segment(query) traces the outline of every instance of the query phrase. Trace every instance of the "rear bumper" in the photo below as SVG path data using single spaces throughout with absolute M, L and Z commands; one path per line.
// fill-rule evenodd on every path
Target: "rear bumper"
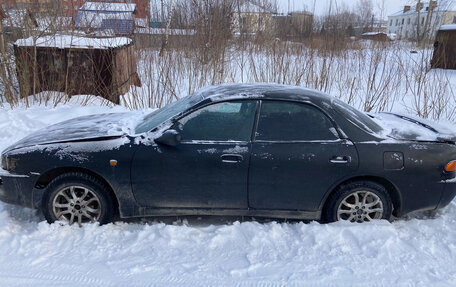
M 448 205 L 456 196 L 456 177 L 455 179 L 449 180 L 443 183 L 444 187 L 443 189 L 441 198 L 439 204 L 437 208 L 442 208 Z
M 34 185 L 36 181 L 36 175 L 20 175 L 12 174 L 8 172 L 1 170 L 0 173 L 0 200 L 7 203 L 18 205 L 31 208 L 34 208 L 33 199 L 33 195 Z

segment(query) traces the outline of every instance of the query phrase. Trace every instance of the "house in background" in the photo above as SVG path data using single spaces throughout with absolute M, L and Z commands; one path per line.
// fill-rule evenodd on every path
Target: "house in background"
M 259 33 L 263 33 L 267 31 L 272 31 L 274 28 L 273 16 L 273 12 L 269 10 L 264 8 L 259 5 L 247 0 L 234 6 L 233 13 L 231 17 L 231 27 L 233 34 L 238 35 L 255 35 Z
M 62 15 L 75 18 L 74 17 L 77 15 L 79 8 L 83 6 L 86 1 L 84 0 L 61 0 L 60 7 L 60 8 Z
M 313 14 L 305 11 L 299 12 L 291 12 L 287 14 L 283 15 L 273 15 L 273 21 L 274 21 L 276 37 L 283 39 L 301 39 L 308 38 L 312 35 L 313 27 Z
M 456 24 L 456 1 L 452 0 L 440 0 L 438 1 L 431 1 L 427 3 L 423 3 L 412 6 L 406 5 L 403 10 L 388 16 L 388 33 L 397 35 L 398 39 L 413 39 L 417 37 L 417 31 L 419 26 L 420 34 L 423 33 L 426 39 L 433 39 L 435 36 L 440 26 L 448 24 Z
M 136 10 L 136 4 L 130 3 L 119 3 L 97 2 L 87 2 L 80 8 L 79 8 L 75 23 L 76 27 L 80 29 L 84 29 L 90 31 L 108 31 L 118 35 L 128 35 L 134 33 Z
M 150 19 L 150 0 L 110 0 L 112 1 L 106 0 L 92 0 L 88 2 L 114 3 L 124 3 L 128 4 L 130 3 L 136 5 L 136 18 L 146 19 Z M 59 0 L 61 8 L 63 15 L 68 16 L 74 17 L 78 14 L 78 10 L 88 1 L 85 0 Z
M 24 37 L 28 37 L 31 32 L 38 29 L 39 25 L 37 20 L 35 16 L 36 14 L 31 12 L 27 9 L 22 9 L 12 8 L 5 11 L 4 9 L 5 16 L 2 20 L 2 28 L 1 32 L 3 33 L 4 39 L 6 43 L 15 41 L 20 38 Z
M 5 10 L 15 9 L 22 10 L 27 10 L 33 13 L 45 13 L 54 12 L 56 7 L 59 5 L 59 0 L 1 0 L 1 4 Z

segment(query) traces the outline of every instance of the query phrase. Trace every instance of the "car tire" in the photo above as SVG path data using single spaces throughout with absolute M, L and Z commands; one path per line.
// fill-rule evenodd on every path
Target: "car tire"
M 69 224 L 78 223 L 80 227 L 82 223 L 89 222 L 98 222 L 102 224 L 111 222 L 113 214 L 113 202 L 108 190 L 108 187 L 95 177 L 84 173 L 67 173 L 57 177 L 50 182 L 43 196 L 42 205 L 42 210 L 46 220 L 50 223 L 57 221 L 67 221 Z
M 363 222 L 370 221 L 374 219 L 383 219 L 390 220 L 393 208 L 391 199 L 385 187 L 375 182 L 369 181 L 357 181 L 341 185 L 336 190 L 329 198 L 323 212 L 323 218 L 325 222 L 345 221 L 356 222 Z

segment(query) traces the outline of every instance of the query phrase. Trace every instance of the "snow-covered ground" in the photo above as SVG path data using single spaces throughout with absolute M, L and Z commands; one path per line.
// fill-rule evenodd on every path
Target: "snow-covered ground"
M 121 221 L 103 226 L 89 224 L 82 227 L 45 223 L 43 217 L 34 211 L 0 202 L 0 286 L 49 285 L 134 286 L 456 286 L 456 200 L 440 211 L 435 218 L 427 218 L 420 214 L 392 222 L 380 221 L 364 224 L 337 223 L 329 224 L 265 221 L 237 218 L 173 218 Z M 396 51 L 394 47 L 380 54 L 385 60 L 382 64 L 390 66 L 382 72 L 377 89 L 390 96 L 382 109 L 416 116 L 427 104 L 438 112 L 439 119 L 448 129 L 456 131 L 455 112 L 456 71 L 431 70 L 421 82 L 412 80 L 423 75 L 418 68 L 421 61 L 428 61 L 429 57 L 411 53 L 404 47 Z M 122 106 L 103 107 L 99 99 L 89 101 L 90 105 L 84 107 L 75 103 L 78 97 L 74 97 L 69 104 L 60 104 L 55 108 L 33 104 L 31 109 L 0 107 L 0 151 L 29 134 L 48 125 L 84 115 L 128 111 Z M 359 69 L 365 74 L 359 77 L 351 67 L 366 63 L 360 61 L 371 56 L 371 50 L 354 52 L 353 57 L 342 57 L 334 62 L 332 70 L 342 70 L 332 76 L 340 76 L 325 91 L 359 108 L 365 108 L 368 94 L 374 97 L 379 91 L 368 89 L 367 75 L 374 72 L 375 62 L 369 62 L 373 68 Z M 232 81 L 240 82 L 259 81 L 279 82 L 282 76 L 293 83 L 293 72 L 278 76 L 273 60 L 261 54 L 249 58 L 242 53 L 233 56 L 230 70 Z M 125 98 L 125 105 L 133 107 L 128 101 L 133 96 L 145 95 L 143 107 L 149 105 L 147 95 L 158 88 L 154 73 L 147 73 L 147 62 L 154 53 L 144 53 L 138 64 L 144 87 L 134 88 Z M 170 72 L 173 90 L 165 93 L 183 96 L 189 91 L 192 77 L 199 79 L 199 75 L 187 74 L 184 70 Z M 308 54 L 295 60 L 294 55 L 287 60 L 297 73 Z M 266 67 L 258 76 L 249 68 L 244 68 L 244 59 L 251 59 L 250 67 Z M 392 78 L 388 76 L 394 67 L 404 69 Z M 355 85 L 358 91 L 352 98 L 351 90 Z M 324 61 L 319 59 L 315 61 L 320 67 Z M 81 95 L 79 102 L 88 102 Z M 320 74 L 318 66 L 313 73 Z M 429 119 L 437 115 L 429 113 Z
M 66 286 L 70 285 L 95 286 L 456 286 L 456 202 L 452 203 L 434 218 L 415 216 L 390 222 L 380 221 L 365 224 L 337 223 L 330 224 L 244 220 L 228 218 L 205 218 L 136 220 L 105 225 L 88 224 L 81 227 L 46 223 L 41 215 L 37 215 L 34 211 L 0 202 L 0 286 Z M 44 126 L 78 116 L 97 113 L 126 111 L 121 107 L 80 106 L 74 105 L 60 105 L 55 108 L 35 106 L 29 109 L 17 108 L 0 108 L 0 150 L 26 135 Z

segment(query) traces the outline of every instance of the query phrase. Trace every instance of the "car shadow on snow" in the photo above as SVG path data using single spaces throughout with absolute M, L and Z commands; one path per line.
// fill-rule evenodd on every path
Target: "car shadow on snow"
M 271 218 L 264 218 L 240 216 L 177 216 L 155 217 L 120 218 L 118 215 L 113 218 L 113 223 L 141 224 L 139 225 L 163 223 L 169 225 L 183 225 L 198 226 L 221 225 L 229 225 L 235 222 L 249 222 L 268 223 L 272 222 L 285 223 L 295 223 L 300 222 L 309 223 L 310 221 L 295 220 Z M 22 207 L 15 205 L 0 202 L 0 214 L 6 211 L 6 217 L 4 216 L 0 217 L 0 220 L 12 221 L 17 224 L 22 225 L 30 223 L 39 223 L 46 220 L 45 219 L 41 211 Z
M 214 225 L 230 225 L 236 222 L 256 222 L 261 224 L 265 224 L 273 222 L 280 223 L 308 223 L 313 222 L 306 220 L 269 218 L 242 216 L 177 216 L 155 217 L 123 218 L 116 216 L 112 222 L 117 223 L 138 224 L 140 225 L 164 223 L 162 224 L 173 225 L 205 226 Z M 5 212 L 7 213 L 7 217 L 21 225 L 28 223 L 38 223 L 46 220 L 40 211 L 4 203 L 0 203 L 0 213 Z M 445 215 L 448 207 L 443 209 L 435 211 L 420 211 L 412 213 L 400 218 L 392 218 L 392 221 L 408 221 L 413 219 L 424 220 L 430 220 L 439 218 Z
M 212 225 L 229 225 L 235 222 L 257 222 L 263 224 L 274 222 L 279 223 L 296 223 L 301 222 L 308 223 L 312 221 L 295 220 L 285 219 L 269 218 L 265 218 L 242 216 L 167 216 L 165 217 L 155 217 L 133 218 L 121 219 L 123 218 L 115 218 L 113 222 L 120 222 L 136 224 L 152 224 L 163 223 L 169 225 L 185 225 L 202 227 Z

